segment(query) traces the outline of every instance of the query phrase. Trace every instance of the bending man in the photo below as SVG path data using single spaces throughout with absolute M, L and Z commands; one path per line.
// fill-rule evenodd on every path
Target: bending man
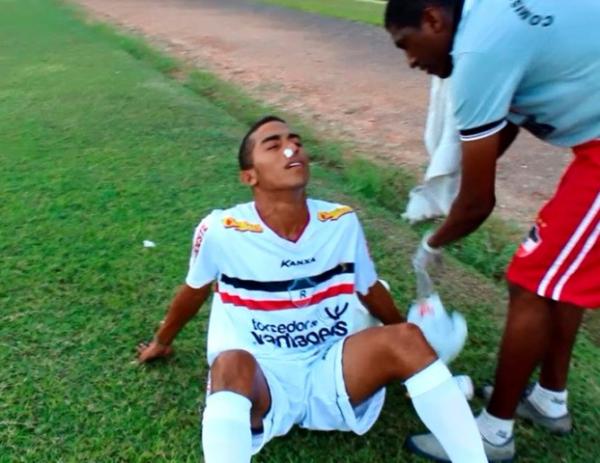
M 459 193 L 446 220 L 434 234 L 424 239 L 415 259 L 418 265 L 427 266 L 441 247 L 474 231 L 490 214 L 495 204 L 495 177 L 497 160 L 516 137 L 520 126 L 542 139 L 557 146 L 572 147 L 575 157 L 563 177 L 553 198 L 542 208 L 528 237 L 519 248 L 508 269 L 510 302 L 507 322 L 501 346 L 494 388 L 488 406 L 477 419 L 490 460 L 509 461 L 514 457 L 513 420 L 515 413 L 558 433 L 570 432 L 572 424 L 567 407 L 567 375 L 572 349 L 584 310 L 600 306 L 600 42 L 600 3 L 596 0 L 579 0 L 576 7 L 561 0 L 490 0 L 475 2 L 470 10 L 463 14 L 463 0 L 389 0 L 385 16 L 385 25 L 397 47 L 405 51 L 411 66 L 451 80 L 451 98 L 462 142 L 462 179 Z M 413 437 L 408 443 L 418 452 L 443 460 L 444 452 L 431 435 Z M 519 400 L 534 369 L 539 364 L 541 368 L 540 379 L 523 401 Z

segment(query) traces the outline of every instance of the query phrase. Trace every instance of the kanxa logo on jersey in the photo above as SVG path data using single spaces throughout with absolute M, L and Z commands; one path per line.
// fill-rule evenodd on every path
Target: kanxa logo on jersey
M 281 268 L 288 267 L 293 267 L 310 264 L 316 262 L 316 257 L 311 258 L 296 260 L 286 259 L 281 261 Z
M 325 313 L 334 323 L 330 326 L 323 326 L 323 323 L 318 320 L 307 320 L 299 321 L 295 320 L 287 323 L 272 324 L 268 323 L 264 323 L 252 318 L 252 329 L 251 333 L 257 345 L 262 345 L 271 344 L 280 348 L 298 348 L 322 344 L 334 336 L 343 337 L 349 333 L 348 325 L 346 321 L 341 319 L 343 314 L 349 309 L 349 303 L 329 308 L 324 308 Z

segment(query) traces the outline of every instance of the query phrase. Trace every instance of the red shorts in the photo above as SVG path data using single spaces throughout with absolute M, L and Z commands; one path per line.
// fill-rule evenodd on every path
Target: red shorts
M 546 298 L 589 308 L 600 308 L 600 140 L 595 140 L 572 148 L 576 156 L 564 174 L 554 195 L 541 210 L 534 226 L 515 254 L 506 274 L 508 281 Z

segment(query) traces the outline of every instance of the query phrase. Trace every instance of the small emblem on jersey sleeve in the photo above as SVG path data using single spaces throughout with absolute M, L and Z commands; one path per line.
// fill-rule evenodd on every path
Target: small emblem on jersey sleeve
M 246 221 L 236 219 L 232 217 L 225 217 L 222 221 L 224 227 L 233 229 L 237 231 L 244 232 L 249 231 L 247 232 L 261 233 L 264 231 L 260 224 L 256 224 L 250 223 Z
M 323 222 L 328 221 L 336 221 L 341 217 L 349 213 L 353 212 L 352 208 L 348 206 L 341 206 L 329 211 L 322 211 L 318 212 L 318 219 Z
M 199 226 L 196 231 L 196 234 L 194 239 L 193 250 L 193 255 L 195 258 L 198 254 L 206 233 L 208 229 L 208 227 L 205 221 L 203 221 Z

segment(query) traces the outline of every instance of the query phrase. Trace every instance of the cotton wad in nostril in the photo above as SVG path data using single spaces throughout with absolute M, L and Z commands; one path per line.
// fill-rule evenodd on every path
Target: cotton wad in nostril
M 292 149 L 291 148 L 287 148 L 283 150 L 283 153 L 286 158 L 288 158 L 292 157 L 294 153 Z

